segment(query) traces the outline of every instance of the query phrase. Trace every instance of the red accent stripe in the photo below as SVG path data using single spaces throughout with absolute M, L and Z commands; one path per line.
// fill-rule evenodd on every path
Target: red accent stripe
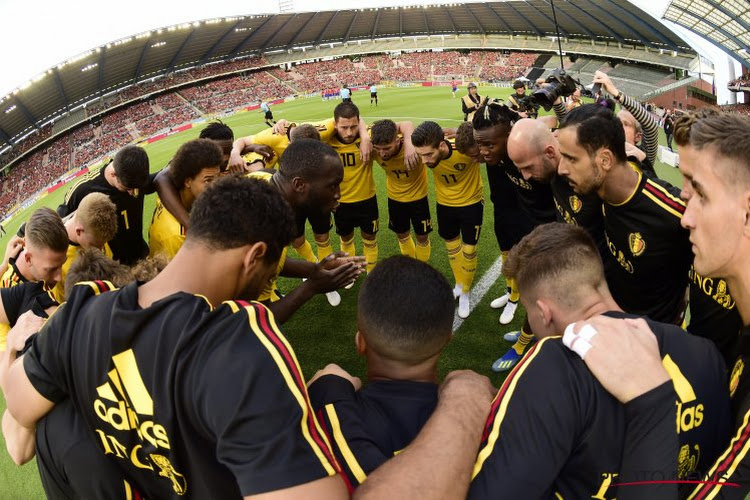
M 662 191 L 657 188 L 653 186 L 647 181 L 644 187 L 655 196 L 659 198 L 662 201 L 681 213 L 684 213 L 685 209 L 684 205 L 677 202 L 665 195 Z
M 317 417 L 318 421 L 323 429 L 323 431 L 328 437 L 330 442 L 334 442 L 333 436 L 331 432 L 327 427 L 327 420 L 324 413 L 322 407 L 317 413 Z M 340 475 L 343 479 L 349 492 L 350 496 L 352 495 L 355 487 L 351 482 L 347 473 L 344 470 L 343 465 L 339 471 Z M 346 461 L 342 459 L 341 462 L 346 464 Z
M 287 366 L 291 373 L 298 387 L 302 394 L 306 394 L 306 386 L 302 374 L 298 371 L 296 363 L 284 344 L 279 338 L 270 324 L 267 310 L 264 306 L 257 304 L 252 305 L 256 311 L 262 331 L 274 344 L 287 362 Z M 340 465 L 330 451 L 325 441 L 319 434 L 315 425 L 315 415 L 306 398 L 305 402 L 308 412 L 307 425 L 311 435 L 331 464 L 337 471 L 341 471 Z
M 739 451 L 743 448 L 750 435 L 750 424 L 745 426 L 740 438 L 732 449 L 732 450 L 728 457 L 719 466 L 711 479 L 717 481 L 723 475 L 727 468 L 734 460 Z M 701 488 L 700 494 L 694 498 L 697 500 L 701 499 L 716 485 L 712 484 L 708 484 Z
M 536 342 L 506 378 L 497 395 L 491 407 L 490 415 L 485 425 L 482 437 L 482 445 L 480 449 L 484 446 L 493 426 L 499 406 L 509 386 L 519 369 L 526 364 L 531 357 L 531 353 L 535 351 L 538 347 L 540 343 Z
M 100 280 L 96 280 L 94 283 L 98 286 L 100 293 L 106 292 L 110 290 L 110 288 L 104 281 Z

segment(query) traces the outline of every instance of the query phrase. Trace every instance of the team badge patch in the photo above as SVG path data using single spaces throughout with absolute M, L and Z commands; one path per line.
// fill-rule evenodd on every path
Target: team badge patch
M 733 397 L 736 390 L 739 384 L 740 378 L 744 370 L 744 363 L 742 358 L 738 358 L 732 370 L 729 387 L 730 397 Z
M 580 199 L 576 196 L 574 196 L 576 195 L 570 196 L 569 201 L 570 206 L 574 213 L 578 213 L 581 209 L 582 207 L 582 203 Z
M 630 233 L 628 238 L 629 246 L 631 252 L 633 256 L 639 256 L 645 251 L 646 247 L 646 243 L 640 233 Z
M 459 171 L 463 171 L 466 167 L 467 165 L 464 163 L 456 163 L 458 164 L 454 164 L 454 166 L 455 170 Z

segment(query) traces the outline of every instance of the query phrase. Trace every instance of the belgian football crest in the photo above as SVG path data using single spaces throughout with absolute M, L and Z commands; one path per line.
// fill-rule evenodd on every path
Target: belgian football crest
M 466 167 L 467 165 L 464 163 L 458 163 L 454 164 L 454 169 L 458 171 L 463 171 Z
M 645 251 L 646 247 L 646 243 L 645 241 L 639 232 L 634 233 L 630 233 L 628 239 L 629 247 L 631 252 L 633 256 L 639 256 Z
M 733 397 L 736 390 L 739 384 L 739 381 L 744 369 L 744 363 L 742 358 L 738 358 L 731 372 L 729 388 L 730 393 L 730 397 Z
M 570 206 L 574 213 L 578 213 L 581 209 L 582 207 L 582 203 L 580 199 L 576 196 L 574 195 L 569 197 L 569 202 Z

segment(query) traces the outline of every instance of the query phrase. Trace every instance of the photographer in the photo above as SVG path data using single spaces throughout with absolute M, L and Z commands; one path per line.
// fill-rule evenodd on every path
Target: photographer
M 472 82 L 467 86 L 468 94 L 462 97 L 462 110 L 464 114 L 464 121 L 471 121 L 477 109 L 486 103 L 487 97 L 482 98 L 478 93 L 476 84 Z
M 521 112 L 525 111 L 524 107 L 521 102 L 526 96 L 525 92 L 526 88 L 525 84 L 520 80 L 516 80 L 513 85 L 515 91 L 514 95 L 509 96 L 508 101 L 510 109 L 517 112 Z

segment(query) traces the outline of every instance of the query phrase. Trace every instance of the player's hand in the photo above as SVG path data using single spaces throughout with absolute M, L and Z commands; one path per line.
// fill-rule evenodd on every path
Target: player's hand
M 289 124 L 289 121 L 285 119 L 279 119 L 274 125 L 272 129 L 273 133 L 279 135 L 285 135 Z
M 24 247 L 24 239 L 18 236 L 13 236 L 10 240 L 6 246 L 3 264 L 7 264 L 10 258 L 17 258 L 20 253 Z
M 360 152 L 362 163 L 366 165 L 371 162 L 372 144 L 370 138 L 362 135 L 360 142 Z
M 626 155 L 629 157 L 635 157 L 638 161 L 643 162 L 646 158 L 646 153 L 636 146 L 630 143 L 626 142 L 625 145 Z
M 232 151 L 227 167 L 227 170 L 232 173 L 241 173 L 245 171 L 245 161 L 240 154 L 236 153 L 237 152 Z
M 338 251 L 328 256 L 321 261 L 321 263 L 325 269 L 332 270 L 349 263 L 353 263 L 363 269 L 366 267 L 366 260 L 364 256 L 349 256 L 348 252 Z
M 13 351 L 18 352 L 23 349 L 28 338 L 33 334 L 38 332 L 44 324 L 46 320 L 36 315 L 31 311 L 27 311 L 19 317 L 14 327 L 8 332 L 7 341 L 7 347 Z
M 362 385 L 361 379 L 350 374 L 336 364 L 329 364 L 322 369 L 317 371 L 307 384 L 308 387 L 319 378 L 328 375 L 332 375 L 348 380 L 354 387 L 355 391 L 361 389 Z
M 605 73 L 601 71 L 596 71 L 594 75 L 593 84 L 599 83 L 606 92 L 612 96 L 618 95 L 619 93 L 618 89 L 615 86 L 609 76 Z
M 342 256 L 340 252 L 328 256 L 318 263 L 306 283 L 309 286 L 317 293 L 327 293 L 344 287 L 354 282 L 364 271 L 364 265 L 360 262 L 353 259 L 342 263 L 331 269 L 327 267 L 335 263 L 336 260 L 346 257 L 346 253 Z
M 419 155 L 412 144 L 404 142 L 404 161 L 407 171 L 414 171 L 419 167 L 421 163 L 421 159 Z
M 624 404 L 670 380 L 669 376 L 663 366 L 656 337 L 643 319 L 619 319 L 602 316 L 597 316 L 586 321 L 571 324 L 565 331 L 562 342 L 582 358 L 592 373 L 607 391 Z

